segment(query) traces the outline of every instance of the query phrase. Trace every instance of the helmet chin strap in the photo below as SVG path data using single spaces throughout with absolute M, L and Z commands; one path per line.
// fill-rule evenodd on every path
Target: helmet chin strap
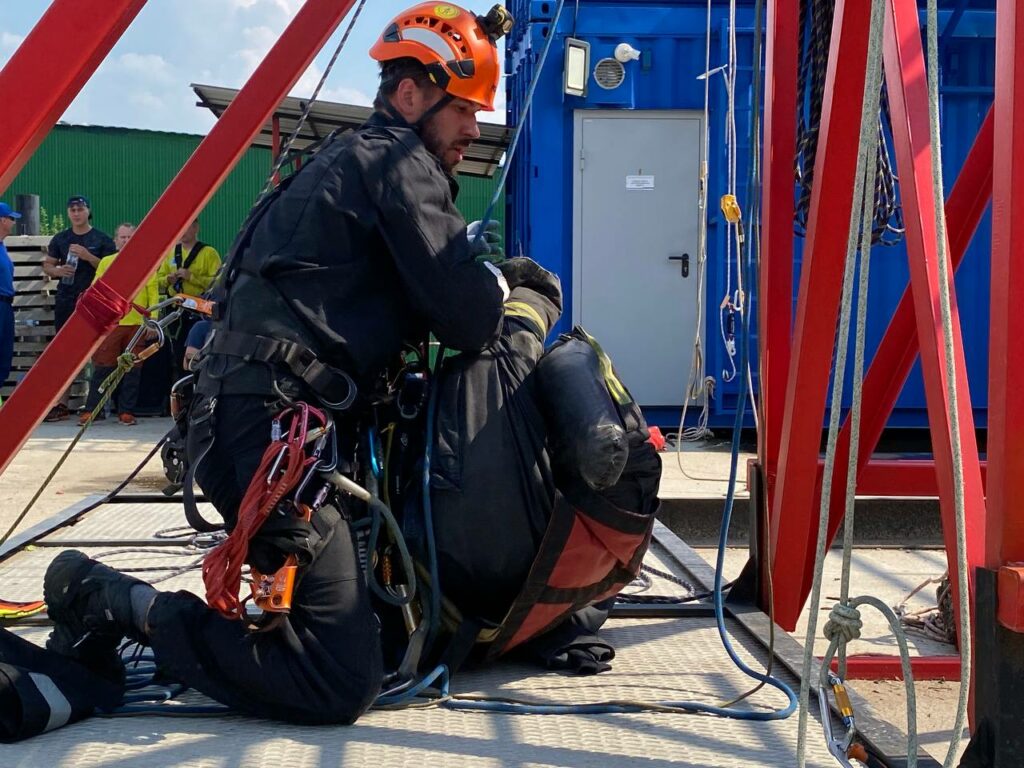
M 405 119 L 387 97 L 382 98 L 387 113 L 397 121 L 406 125 L 413 129 L 420 136 L 423 128 L 428 120 L 443 109 L 453 101 L 453 97 L 445 91 L 441 99 L 424 112 L 416 121 L 411 123 Z

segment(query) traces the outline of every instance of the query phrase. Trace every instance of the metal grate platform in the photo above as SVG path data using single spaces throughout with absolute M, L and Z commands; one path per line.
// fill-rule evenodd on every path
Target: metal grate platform
M 531 716 L 456 712 L 429 708 L 389 712 L 370 712 L 352 727 L 297 727 L 238 717 L 143 717 L 89 720 L 16 745 L 0 745 L 0 766 L 14 768 L 98 766 L 108 767 L 185 766 L 217 768 L 240 766 L 256 768 L 362 766 L 580 766 L 795 766 L 797 719 L 768 723 L 744 722 L 692 715 Z M 749 688 L 752 682 L 733 667 L 722 649 L 713 619 L 705 616 L 612 619 L 602 632 L 618 651 L 611 671 L 594 677 L 569 676 L 510 662 L 458 675 L 452 686 L 456 692 L 521 698 L 541 703 L 583 703 L 614 699 L 689 699 L 721 704 Z M 75 523 L 45 534 L 0 562 L 0 574 L 6 599 L 38 599 L 45 565 L 64 547 L 77 547 L 121 568 L 186 564 L 194 555 L 176 553 L 180 545 L 152 537 L 156 531 L 185 524 L 179 503 L 172 501 L 105 504 Z M 684 567 L 686 547 L 661 526 L 649 557 L 651 564 L 694 582 L 700 590 L 700 575 Z M 728 621 L 738 653 L 754 668 L 763 667 L 767 653 L 746 626 L 750 620 Z M 819 723 L 811 722 L 807 765 L 834 766 L 822 741 Z M 743 706 L 768 710 L 786 702 L 772 689 L 759 691 Z M 160 588 L 202 590 L 198 570 L 162 582 Z M 45 641 L 46 627 L 23 626 L 16 631 L 39 644 Z M 656 578 L 650 592 L 668 594 L 681 588 Z M 110 544 L 117 541 L 146 546 L 149 551 L 132 554 Z M 783 668 L 781 677 L 793 686 L 797 681 Z

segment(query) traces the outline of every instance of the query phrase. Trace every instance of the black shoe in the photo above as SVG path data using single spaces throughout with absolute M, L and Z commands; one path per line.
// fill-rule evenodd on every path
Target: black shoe
M 132 620 L 130 590 L 134 585 L 143 583 L 100 563 L 75 550 L 61 552 L 50 564 L 44 578 L 44 595 L 48 615 L 55 625 L 47 642 L 48 649 L 79 661 L 108 679 L 120 681 L 124 679 L 124 668 L 117 649 L 126 636 L 141 640 Z

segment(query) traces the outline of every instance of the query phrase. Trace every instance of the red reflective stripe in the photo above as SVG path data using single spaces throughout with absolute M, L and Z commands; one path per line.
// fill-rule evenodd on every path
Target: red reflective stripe
M 620 531 L 585 517 L 577 512 L 572 529 L 547 582 L 550 587 L 558 589 L 573 589 L 589 586 L 606 578 L 617 566 L 628 564 L 639 546 L 643 543 L 645 537 Z
M 501 651 L 503 653 L 539 633 L 556 621 L 564 617 L 574 606 L 570 603 L 549 604 L 537 603 L 530 611 L 512 638 Z

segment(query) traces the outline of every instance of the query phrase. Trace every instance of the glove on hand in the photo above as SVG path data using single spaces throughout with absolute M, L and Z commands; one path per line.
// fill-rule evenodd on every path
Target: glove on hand
M 470 246 L 470 252 L 477 261 L 489 261 L 493 263 L 501 263 L 505 257 L 503 247 L 502 224 L 498 221 L 490 219 L 484 227 L 484 221 L 478 220 L 469 224 L 466 231 Z
M 521 286 L 532 289 L 544 296 L 556 298 L 561 306 L 561 295 L 560 282 L 557 276 L 541 267 L 538 263 L 529 258 L 523 257 L 510 258 L 496 265 L 505 278 L 510 290 Z

